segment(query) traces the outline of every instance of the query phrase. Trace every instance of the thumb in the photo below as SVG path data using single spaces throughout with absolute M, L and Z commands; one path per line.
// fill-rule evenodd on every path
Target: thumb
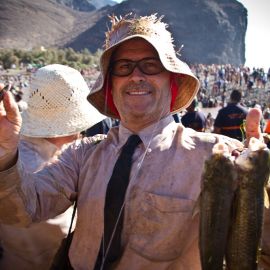
M 3 94 L 5 95 L 4 96 L 3 103 L 6 113 L 7 120 L 15 125 L 21 126 L 21 121 L 22 123 L 21 116 L 18 106 L 12 94 L 13 93 L 7 92 Z
M 262 112 L 260 109 L 256 108 L 251 108 L 253 109 L 250 109 L 246 118 L 246 127 L 245 125 L 246 130 L 246 134 L 247 144 L 252 137 L 259 139 L 261 139 L 262 136 L 260 128 L 260 121 L 262 116 Z

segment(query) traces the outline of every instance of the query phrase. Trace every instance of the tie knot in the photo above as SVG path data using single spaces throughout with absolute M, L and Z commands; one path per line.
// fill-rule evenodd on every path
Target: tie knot
M 124 148 L 129 150 L 130 152 L 134 152 L 135 148 L 142 142 L 139 136 L 134 134 L 130 136 L 124 146 L 123 149 L 124 151 Z

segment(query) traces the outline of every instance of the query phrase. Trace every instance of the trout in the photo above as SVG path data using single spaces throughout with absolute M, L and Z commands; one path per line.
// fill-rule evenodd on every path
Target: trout
M 231 210 L 231 207 L 236 186 L 236 172 L 234 164 L 229 154 L 228 148 L 225 144 L 219 143 L 214 146 L 212 156 L 206 161 L 202 177 L 202 191 L 200 197 L 200 215 L 199 238 L 199 245 L 202 270 L 222 270 L 228 235 Z
M 233 214 L 231 218 L 231 224 L 226 252 L 226 266 L 228 270 L 253 270 L 257 269 L 259 249 L 262 231 L 264 208 L 264 189 L 266 186 L 269 176 L 270 167 L 269 160 L 269 150 L 265 147 L 266 145 L 253 138 L 250 141 L 249 147 L 235 160 L 238 177 L 238 184 L 233 205 Z

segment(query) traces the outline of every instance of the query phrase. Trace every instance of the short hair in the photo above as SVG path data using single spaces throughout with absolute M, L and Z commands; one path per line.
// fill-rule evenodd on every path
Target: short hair
M 233 90 L 231 93 L 230 97 L 231 101 L 239 102 L 241 99 L 242 95 L 240 91 L 238 90 Z
M 192 102 L 190 106 L 194 108 L 194 109 L 197 108 L 198 105 L 198 101 L 196 97 L 195 97 Z

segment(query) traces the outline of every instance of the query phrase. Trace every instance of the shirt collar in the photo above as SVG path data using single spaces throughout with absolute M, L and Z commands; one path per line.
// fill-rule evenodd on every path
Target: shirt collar
M 149 147 L 153 149 L 160 145 L 160 142 L 168 140 L 170 144 L 172 137 L 170 134 L 174 134 L 177 125 L 171 115 L 170 115 L 163 118 L 159 121 L 145 128 L 138 133 L 142 141 L 145 148 Z M 117 146 L 117 147 L 121 148 L 126 142 L 129 136 L 133 134 L 131 131 L 126 128 L 120 123 L 119 130 L 119 142 Z

